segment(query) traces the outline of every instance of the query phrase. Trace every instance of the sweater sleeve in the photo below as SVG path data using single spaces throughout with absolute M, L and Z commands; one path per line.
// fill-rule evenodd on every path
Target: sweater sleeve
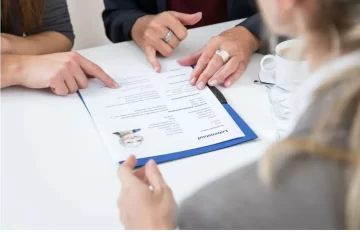
M 73 29 L 71 22 L 67 4 L 66 0 L 48 0 L 46 2 L 44 14 L 43 18 L 42 27 L 35 29 L 32 34 L 37 34 L 43 32 L 50 31 L 54 31 L 62 34 L 68 38 L 73 45 L 75 37 Z
M 344 229 L 344 167 L 335 162 L 316 158 L 311 158 L 305 155 L 299 155 L 299 158 L 286 165 L 286 170 L 281 171 L 274 186 L 268 186 L 259 181 L 256 163 L 240 169 L 204 187 L 188 198 L 180 206 L 177 220 L 179 229 L 194 230 L 200 229 L 205 230 L 229 229 L 236 230 L 292 229 Z
M 105 9 L 102 15 L 105 27 L 107 37 L 114 43 L 118 42 L 122 42 L 131 40 L 131 30 L 133 26 L 137 19 L 148 14 L 139 9 L 135 1 L 133 0 L 105 0 Z
M 256 38 L 260 40 L 261 39 L 262 27 L 262 22 L 261 15 L 258 13 L 248 18 L 244 21 L 238 25 L 236 26 L 242 26 L 249 30 Z

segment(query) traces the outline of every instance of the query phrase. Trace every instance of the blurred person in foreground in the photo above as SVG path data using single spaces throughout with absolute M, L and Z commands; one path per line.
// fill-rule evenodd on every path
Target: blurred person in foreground
M 263 15 L 271 31 L 278 34 L 301 38 L 305 44 L 305 56 L 313 72 L 299 92 L 303 97 L 303 104 L 298 106 L 299 121 L 290 136 L 270 147 L 260 161 L 240 168 L 200 189 L 181 203 L 178 210 L 170 188 L 166 183 L 154 161 L 149 161 L 143 169 L 133 172 L 137 160 L 132 155 L 119 169 L 121 188 L 118 203 L 121 221 L 127 229 L 311 229 L 360 229 L 360 23 L 360 0 L 257 0 Z

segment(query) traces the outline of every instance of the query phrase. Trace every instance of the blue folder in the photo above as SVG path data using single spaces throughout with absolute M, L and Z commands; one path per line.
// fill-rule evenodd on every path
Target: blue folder
M 155 160 L 158 164 L 172 161 L 189 157 L 207 153 L 225 148 L 236 145 L 253 140 L 258 138 L 254 132 L 246 123 L 235 111 L 227 102 L 225 98 L 219 90 L 215 87 L 209 87 L 210 89 L 218 99 L 234 121 L 244 134 L 244 137 L 242 137 L 220 143 L 204 147 L 194 149 L 190 150 L 177 152 L 158 156 L 142 158 L 138 160 L 136 168 L 144 166 L 147 162 L 151 159 Z M 80 93 L 78 92 L 79 96 L 89 113 L 90 113 Z

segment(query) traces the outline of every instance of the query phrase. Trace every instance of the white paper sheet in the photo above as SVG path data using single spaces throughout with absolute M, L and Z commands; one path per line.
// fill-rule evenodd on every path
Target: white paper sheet
M 122 161 L 132 154 L 139 158 L 150 157 L 198 148 L 219 143 L 244 136 L 243 132 L 238 127 L 211 91 L 207 88 L 201 91 L 190 85 L 188 81 L 193 68 L 187 67 L 182 67 L 175 62 L 168 63 L 162 74 L 151 72 L 144 74 L 136 70 L 129 76 L 118 75 L 118 77 L 112 77 L 122 86 L 118 89 L 111 89 L 104 87 L 98 80 L 92 80 L 87 89 L 80 91 L 88 109 L 111 155 L 115 161 Z

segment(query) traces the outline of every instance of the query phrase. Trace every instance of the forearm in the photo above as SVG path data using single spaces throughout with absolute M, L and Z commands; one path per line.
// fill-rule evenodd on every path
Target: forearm
M 22 71 L 22 63 L 23 57 L 19 55 L 3 54 L 1 54 L 1 88 L 5 88 L 10 86 L 19 85 L 19 81 L 22 77 L 23 76 Z
M 260 14 L 258 13 L 248 18 L 244 21 L 238 25 L 236 26 L 241 26 L 245 28 L 249 31 L 260 41 L 262 36 L 261 37 L 262 29 L 262 22 Z
M 10 41 L 11 46 L 10 51 L 11 54 L 26 55 L 37 55 L 54 53 L 70 51 L 72 47 L 72 43 L 67 37 L 60 33 L 52 31 L 49 31 L 23 37 L 6 34 L 3 33 L 0 35 Z
M 246 43 L 251 51 L 252 52 L 256 52 L 260 47 L 260 41 L 252 32 L 248 30 L 248 28 L 241 26 L 237 26 L 235 29 L 237 34 L 242 36 L 239 36 L 238 40 Z

